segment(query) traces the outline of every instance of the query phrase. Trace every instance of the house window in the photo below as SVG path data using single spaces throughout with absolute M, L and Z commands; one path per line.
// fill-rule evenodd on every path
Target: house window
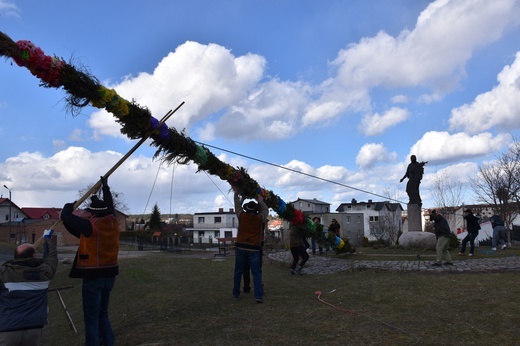
M 358 216 L 358 224 L 362 223 L 361 222 L 361 216 Z
M 198 217 L 198 223 L 200 224 L 201 223 L 205 223 L 205 218 L 203 217 Z
M 350 221 L 350 216 L 346 216 L 345 221 L 346 219 L 346 224 L 350 224 L 351 220 Z
M 46 213 L 43 218 L 46 220 L 50 219 L 50 215 Z
M 220 236 L 220 231 L 214 231 L 214 238 L 219 238 Z
M 379 221 L 379 217 L 377 216 L 370 216 L 369 219 L 370 222 L 377 222 Z
M 205 236 L 205 232 L 204 231 L 200 231 L 198 232 L 199 238 L 203 238 Z
M 220 217 L 215 217 L 215 223 L 221 223 L 222 222 L 222 218 Z

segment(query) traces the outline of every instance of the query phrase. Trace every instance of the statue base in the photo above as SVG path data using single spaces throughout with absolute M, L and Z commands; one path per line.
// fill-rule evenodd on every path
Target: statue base
M 436 238 L 435 234 L 428 232 L 406 232 L 401 235 L 398 241 L 400 246 L 407 248 L 413 247 L 427 249 L 435 249 L 436 245 Z
M 422 232 L 422 226 L 421 205 L 417 204 L 408 204 L 408 232 L 403 233 L 399 239 L 399 245 L 405 247 L 431 248 L 435 249 L 436 245 L 436 236 L 432 233 L 426 232 Z

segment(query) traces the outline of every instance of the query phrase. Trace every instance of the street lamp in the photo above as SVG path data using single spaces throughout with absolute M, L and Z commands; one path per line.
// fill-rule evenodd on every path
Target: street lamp
M 11 210 L 12 204 L 11 193 L 11 189 L 9 189 L 6 185 L 2 185 L 9 191 L 9 238 L 11 235 L 11 222 L 12 214 Z

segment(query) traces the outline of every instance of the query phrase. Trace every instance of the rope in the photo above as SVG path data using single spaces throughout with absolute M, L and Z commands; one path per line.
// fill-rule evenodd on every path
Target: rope
M 358 191 L 371 195 L 404 204 L 408 204 L 397 199 L 392 198 L 388 196 L 385 196 L 361 189 L 357 188 L 338 182 L 317 176 L 299 171 L 263 160 L 254 158 L 250 156 L 245 155 L 235 152 L 218 147 L 203 143 L 201 142 L 193 141 L 198 144 L 216 149 L 249 159 L 262 163 L 267 164 L 272 166 L 306 176 L 323 181 Z
M 145 215 L 146 210 L 152 194 L 157 180 L 158 174 L 159 176 L 160 169 L 162 165 L 163 161 L 161 161 L 159 165 L 158 170 L 153 183 L 148 199 L 143 212 L 143 215 Z
M 411 345 L 414 345 L 418 343 L 419 343 L 420 339 L 415 335 L 405 330 L 385 322 L 363 314 L 357 313 L 355 311 L 342 308 L 334 305 L 320 298 L 322 293 L 321 291 L 317 291 L 316 290 L 315 295 L 317 295 L 317 299 L 321 302 L 337 310 L 355 315 L 361 316 L 382 324 L 388 327 L 399 331 L 414 338 L 415 338 L 416 342 Z
M 227 194 L 225 194 L 211 178 L 209 174 L 204 171 L 204 172 L 208 178 L 221 193 L 227 200 L 230 204 L 232 208 L 234 205 L 234 203 L 228 198 Z

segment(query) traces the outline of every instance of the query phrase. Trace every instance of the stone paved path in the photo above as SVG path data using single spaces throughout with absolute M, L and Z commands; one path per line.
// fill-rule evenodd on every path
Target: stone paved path
M 309 261 L 305 264 L 303 272 L 306 274 L 323 275 L 352 270 L 369 269 L 389 271 L 396 271 L 407 272 L 411 271 L 432 272 L 483 272 L 509 270 L 520 270 L 520 256 L 514 256 L 495 258 L 472 258 L 466 257 L 460 260 L 458 258 L 453 261 L 454 265 L 450 266 L 435 267 L 431 266 L 433 260 L 422 260 L 417 259 L 400 261 L 384 260 L 379 261 L 337 258 L 324 256 L 313 256 L 311 253 Z M 268 254 L 268 258 L 274 261 L 285 263 L 289 266 L 292 262 L 292 257 L 290 251 L 281 251 Z

